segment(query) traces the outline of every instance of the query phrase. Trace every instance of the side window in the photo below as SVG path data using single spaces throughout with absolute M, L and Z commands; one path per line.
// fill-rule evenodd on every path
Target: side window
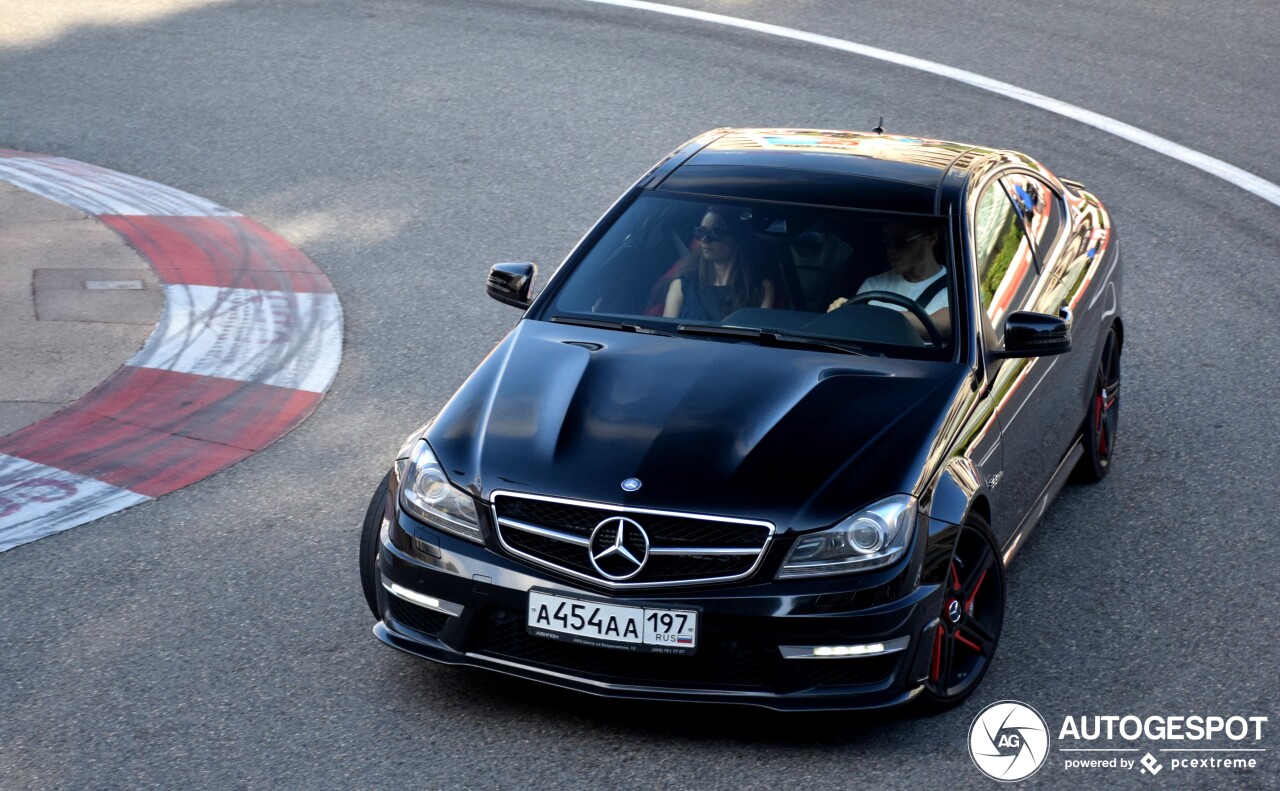
M 1033 176 L 1020 173 L 1003 177 L 1009 196 L 1022 219 L 1042 268 L 1046 263 L 1046 258 L 1064 225 L 1065 211 L 1060 197 L 1046 184 Z
M 998 338 L 1003 338 L 1003 321 L 1007 313 L 1019 309 L 1030 291 L 1037 274 L 1031 247 L 1013 205 L 997 182 L 991 182 L 979 198 L 972 225 L 975 247 L 975 265 L 980 301 L 990 320 Z

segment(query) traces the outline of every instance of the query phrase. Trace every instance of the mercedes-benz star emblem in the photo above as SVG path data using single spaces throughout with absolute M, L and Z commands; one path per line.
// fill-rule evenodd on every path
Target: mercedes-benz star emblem
M 624 491 L 631 492 L 639 491 L 643 483 L 637 478 L 627 478 L 621 482 L 621 487 Z
M 961 606 L 958 600 L 952 599 L 948 607 L 948 615 L 952 623 L 955 623 L 959 621 L 962 613 Z
M 591 564 L 605 578 L 614 581 L 622 581 L 636 576 L 647 563 L 649 552 L 649 539 L 643 528 L 635 521 L 626 517 L 616 516 L 601 521 L 594 529 L 590 539 L 588 550 Z

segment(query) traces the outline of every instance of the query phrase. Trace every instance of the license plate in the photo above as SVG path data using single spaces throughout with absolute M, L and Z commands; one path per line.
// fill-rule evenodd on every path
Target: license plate
M 677 654 L 694 654 L 697 644 L 697 611 L 662 608 L 617 605 L 530 591 L 527 626 L 528 632 L 539 637 L 586 645 L 652 653 Z

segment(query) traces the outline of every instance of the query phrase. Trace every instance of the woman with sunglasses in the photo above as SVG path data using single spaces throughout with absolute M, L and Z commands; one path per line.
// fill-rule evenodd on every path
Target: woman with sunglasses
M 756 247 L 751 242 L 750 230 L 736 209 L 712 206 L 707 210 L 693 235 L 700 245 L 685 258 L 679 274 L 668 286 L 663 313 L 664 317 L 719 321 L 741 307 L 772 308 L 774 301 L 774 285 L 770 280 L 761 278 L 752 256 Z
M 886 272 L 866 278 L 856 293 L 883 291 L 899 294 L 920 304 L 944 338 L 950 333 L 950 320 L 945 268 L 936 259 L 934 249 L 939 236 L 938 229 L 929 230 L 905 225 L 891 224 L 884 228 L 882 238 L 890 269 Z M 902 312 L 915 329 L 927 340 L 930 336 L 918 318 L 896 304 L 873 301 L 867 303 L 879 307 L 888 307 Z M 830 303 L 828 313 L 844 305 L 849 299 L 841 297 Z

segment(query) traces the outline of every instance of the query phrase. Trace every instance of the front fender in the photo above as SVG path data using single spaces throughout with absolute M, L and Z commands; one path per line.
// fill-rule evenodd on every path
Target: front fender
M 974 464 L 968 458 L 958 457 L 950 461 L 939 473 L 924 507 L 930 518 L 958 525 L 963 523 L 973 504 L 980 497 L 986 498 L 986 485 Z M 990 514 L 983 514 L 989 518 Z
M 942 469 L 920 510 L 927 516 L 922 520 L 926 528 L 926 547 L 921 572 L 921 582 L 927 584 L 944 584 L 958 529 L 976 503 L 981 510 L 986 500 L 986 486 L 972 462 L 966 458 L 960 457 L 952 460 Z

